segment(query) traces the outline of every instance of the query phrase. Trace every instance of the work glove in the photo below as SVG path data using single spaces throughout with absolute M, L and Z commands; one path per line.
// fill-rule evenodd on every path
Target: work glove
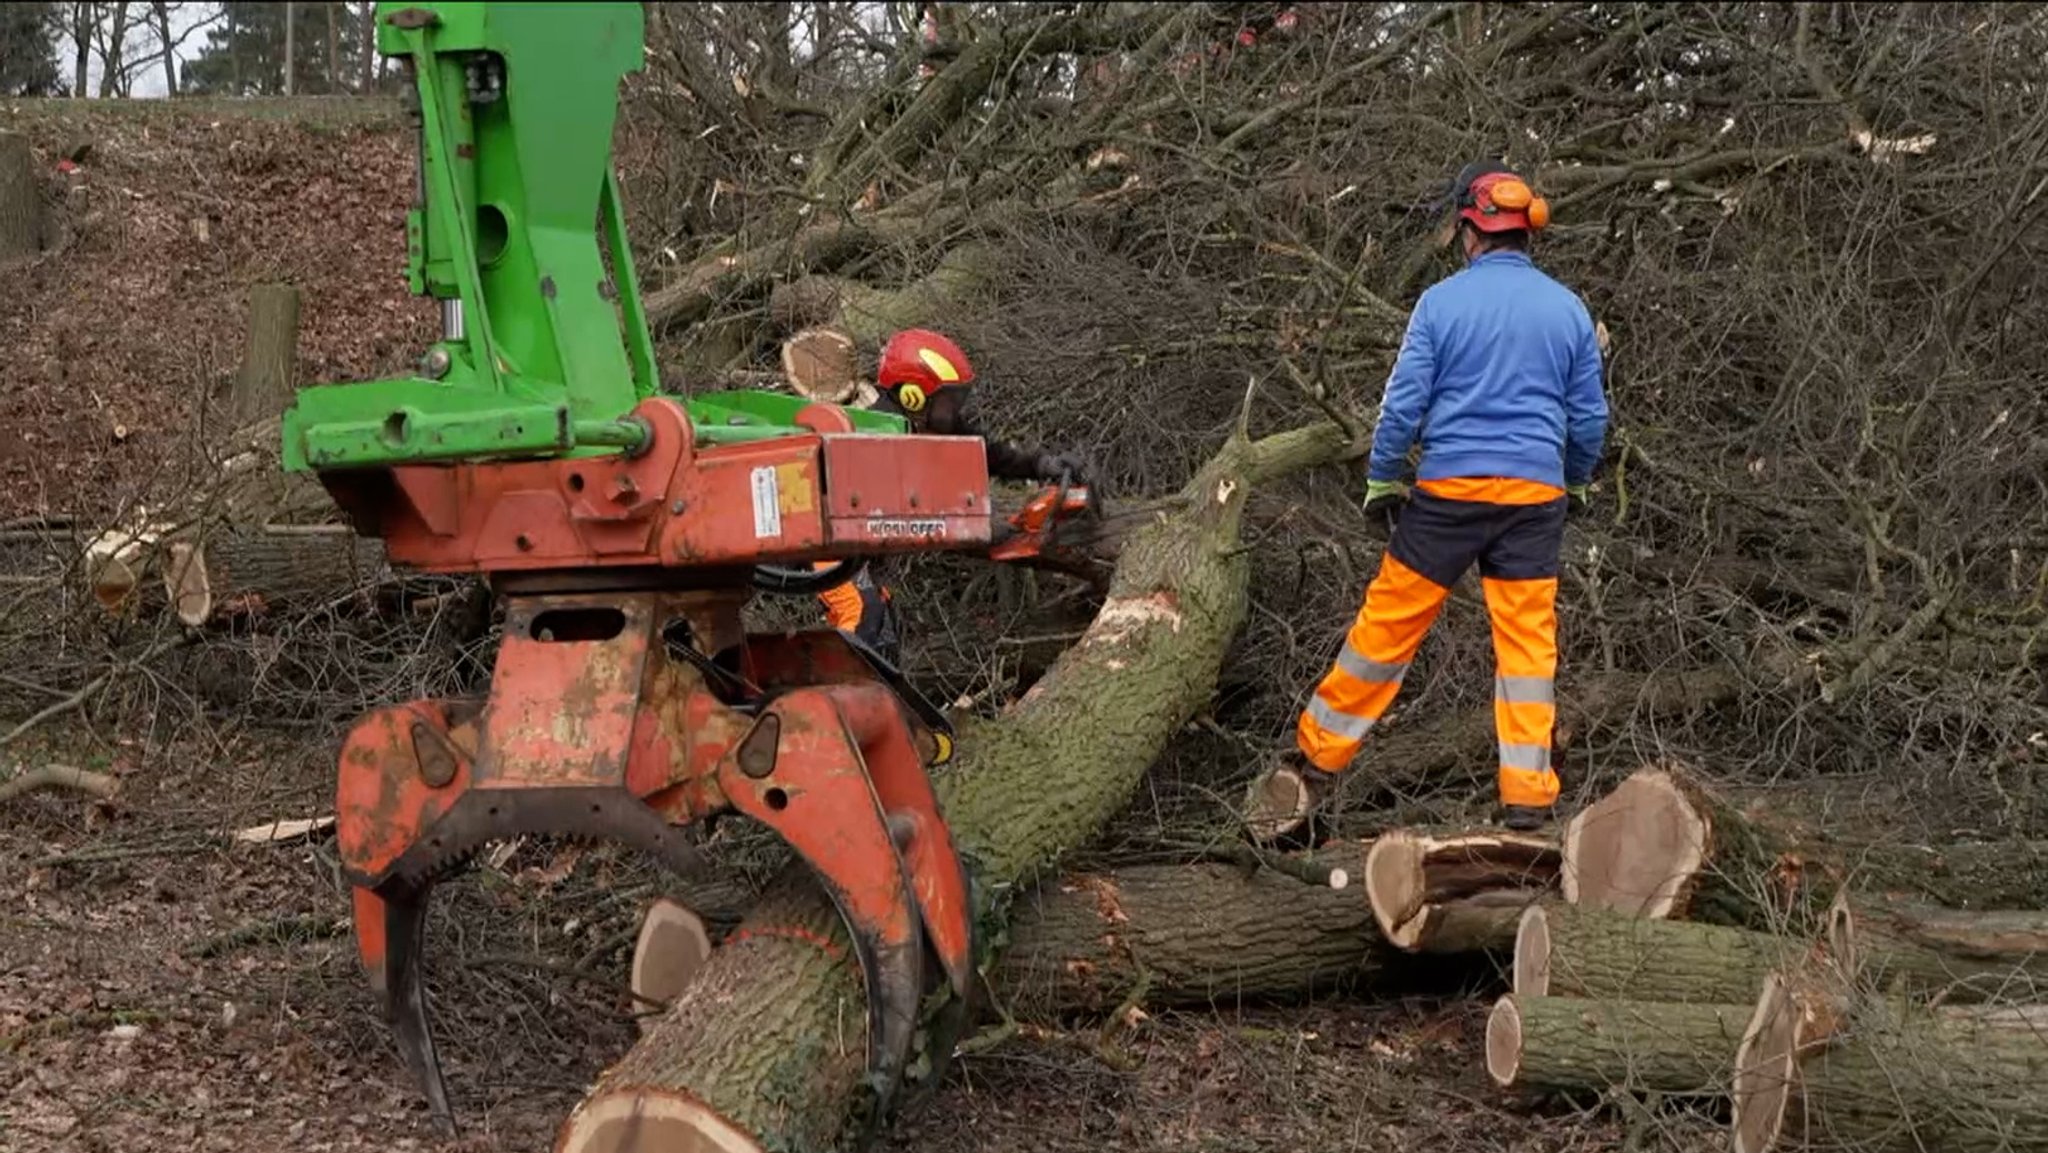
M 1408 495 L 1406 487 L 1397 481 L 1384 481 L 1368 480 L 1363 508 L 1369 520 L 1376 525 L 1384 525 L 1387 530 L 1391 531 L 1398 514 Z
M 1038 459 L 1036 469 L 1040 476 L 1047 481 L 1058 482 L 1064 477 L 1069 485 L 1075 487 L 1090 487 L 1089 469 L 1079 454 L 1069 453 L 1062 454 L 1044 453 Z
M 1568 485 L 1566 489 L 1568 500 L 1568 515 L 1575 515 L 1585 512 L 1590 506 L 1590 487 L 1588 483 L 1578 485 Z

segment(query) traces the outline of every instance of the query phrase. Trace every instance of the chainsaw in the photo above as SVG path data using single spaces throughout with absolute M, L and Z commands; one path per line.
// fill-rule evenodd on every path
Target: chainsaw
M 694 867 L 690 826 L 734 813 L 772 828 L 816 874 L 848 927 L 867 993 L 867 1057 L 880 1111 L 902 1079 L 925 993 L 943 988 L 965 1004 L 976 947 L 966 874 L 927 773 L 952 745 L 945 715 L 836 630 L 748 636 L 740 612 L 767 572 L 920 551 L 989 551 L 994 534 L 985 448 L 974 438 L 913 435 L 900 418 L 757 391 L 677 397 L 661 391 L 610 153 L 620 82 L 642 64 L 642 7 L 635 3 L 385 3 L 375 9 L 377 48 L 404 69 L 418 152 L 414 202 L 406 218 L 410 290 L 439 301 L 442 334 L 408 376 L 301 389 L 283 423 L 283 466 L 316 475 L 359 532 L 382 539 L 395 566 L 486 578 L 503 613 L 503 636 L 486 696 L 389 704 L 357 720 L 342 744 L 337 785 L 337 843 L 353 896 L 355 948 L 438 1123 L 455 1128 L 423 987 L 424 928 L 432 889 L 488 843 L 529 834 L 564 834 L 631 845 L 676 872 Z M 1070 489 L 1033 524 L 1052 524 Z

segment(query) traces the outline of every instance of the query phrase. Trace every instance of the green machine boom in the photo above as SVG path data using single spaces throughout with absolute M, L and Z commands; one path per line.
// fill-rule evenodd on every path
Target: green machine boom
M 409 287 L 440 302 L 443 333 L 410 376 L 302 389 L 283 421 L 283 462 L 288 471 L 343 470 L 444 461 L 573 456 L 638 450 L 648 433 L 629 413 L 660 388 L 651 335 L 637 284 L 611 152 L 620 81 L 643 63 L 643 17 L 639 3 L 568 4 L 385 2 L 375 9 L 378 51 L 401 59 L 413 85 L 409 102 L 417 127 L 418 177 L 406 222 Z M 708 444 L 792 433 L 798 399 L 764 392 L 723 392 L 686 401 L 698 437 Z M 849 412 L 858 432 L 901 433 L 904 422 L 882 414 Z

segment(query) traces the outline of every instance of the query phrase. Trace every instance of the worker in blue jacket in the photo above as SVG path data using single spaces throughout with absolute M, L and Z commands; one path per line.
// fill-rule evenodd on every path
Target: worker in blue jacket
M 1399 514 L 1388 549 L 1343 647 L 1297 721 L 1296 748 L 1253 784 L 1245 810 L 1255 838 L 1274 840 L 1304 826 L 1393 702 L 1411 661 L 1452 587 L 1476 562 L 1490 615 L 1497 663 L 1494 702 L 1499 751 L 1498 786 L 1505 825 L 1534 830 L 1547 823 L 1561 788 L 1551 761 L 1557 655 L 1555 605 L 1563 527 L 1569 506 L 1581 502 L 1602 451 L 1608 415 L 1596 327 L 1580 297 L 1535 267 L 1528 254 L 1530 237 L 1548 224 L 1549 208 L 1522 177 L 1497 162 L 1468 164 L 1454 182 L 1455 230 L 1467 267 L 1424 292 L 1413 312 L 1383 399 L 1369 459 L 1366 508 L 1371 515 Z M 1422 451 L 1412 490 L 1401 481 L 1416 442 Z

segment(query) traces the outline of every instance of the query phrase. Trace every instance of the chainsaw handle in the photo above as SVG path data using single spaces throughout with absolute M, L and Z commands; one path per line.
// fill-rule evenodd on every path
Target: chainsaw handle
M 772 594 L 791 595 L 816 595 L 853 577 L 858 560 L 841 559 L 822 569 L 804 568 L 798 569 L 772 565 L 757 565 L 751 570 L 750 581 L 755 589 Z

